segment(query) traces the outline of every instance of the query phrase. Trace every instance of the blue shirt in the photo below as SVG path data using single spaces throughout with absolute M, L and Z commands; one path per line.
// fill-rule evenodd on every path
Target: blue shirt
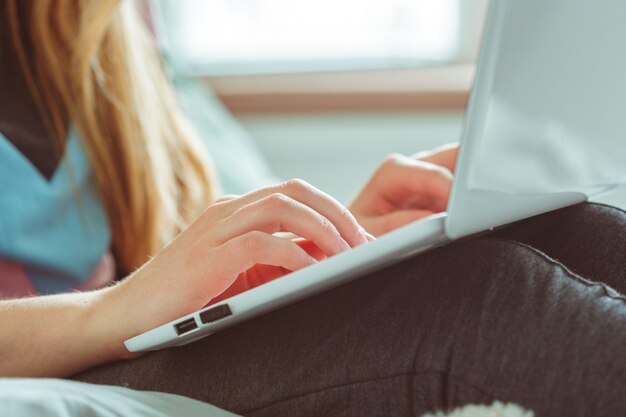
M 0 134 L 0 264 L 0 297 L 22 296 L 35 293 L 45 294 L 63 292 L 72 289 L 89 289 L 104 285 L 114 277 L 115 268 L 110 255 L 111 235 L 102 203 L 97 192 L 92 171 L 81 140 L 75 129 L 71 128 L 61 162 L 50 179 L 46 179 L 32 164 L 7 138 Z M 214 160 L 223 192 L 231 194 L 240 194 L 276 181 L 254 144 L 232 117 L 210 93 L 196 83 L 178 78 L 175 83 L 181 105 L 203 138 Z

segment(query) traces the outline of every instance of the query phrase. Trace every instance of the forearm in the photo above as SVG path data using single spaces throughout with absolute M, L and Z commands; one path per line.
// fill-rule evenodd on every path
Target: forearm
M 137 356 L 124 349 L 124 340 L 197 310 L 227 290 L 241 274 L 257 265 L 271 265 L 275 267 L 271 275 L 258 276 L 237 289 L 241 291 L 280 276 L 289 271 L 296 271 L 314 264 L 323 257 L 336 255 L 369 240 L 346 208 L 327 195 L 300 180 L 293 180 L 211 205 L 179 235 L 166 245 L 138 270 L 115 286 L 93 292 L 0 301 L 0 375 L 43 376 L 67 376 L 102 363 Z M 291 232 L 311 242 L 318 253 L 317 258 L 295 242 L 274 236 L 279 231 Z
M 113 289 L 108 288 L 98 291 L 45 296 L 14 300 L 5 300 L 0 302 L 0 376 L 34 376 L 63 377 L 99 364 L 121 358 L 120 340 L 114 329 L 104 320 L 104 316 L 109 314 L 109 299 Z M 115 317 L 109 317 L 110 323 L 115 323 Z
M 166 259 L 166 267 L 146 265 L 116 285 L 101 290 L 0 301 L 0 376 L 65 377 L 107 362 L 138 357 L 141 353 L 129 353 L 122 342 L 129 338 L 195 310 L 212 298 L 211 292 L 197 292 L 179 280 L 173 279 L 177 272 Z

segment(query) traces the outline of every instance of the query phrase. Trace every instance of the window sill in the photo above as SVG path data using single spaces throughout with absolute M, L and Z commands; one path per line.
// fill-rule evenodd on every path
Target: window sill
M 235 114 L 327 111 L 418 110 L 461 110 L 465 109 L 474 74 L 474 65 L 466 64 L 444 66 L 373 71 L 338 72 L 276 75 L 248 75 L 209 77 L 201 77 L 213 90 L 227 107 Z

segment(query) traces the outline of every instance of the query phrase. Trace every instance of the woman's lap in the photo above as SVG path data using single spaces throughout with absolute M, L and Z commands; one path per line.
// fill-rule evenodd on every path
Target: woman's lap
M 538 249 L 565 266 L 573 272 L 590 280 L 605 283 L 626 295 L 626 212 L 617 208 L 600 204 L 580 204 L 575 206 L 549 213 L 519 222 L 511 226 L 495 231 L 491 236 L 520 242 Z
M 180 348 L 154 353 L 135 361 L 106 365 L 84 373 L 76 378 L 90 382 L 124 385 L 139 389 L 157 390 L 190 396 L 242 414 L 258 416 L 302 415 L 311 416 L 418 415 L 423 412 L 465 404 L 497 400 L 516 402 L 543 415 L 623 415 L 626 404 L 622 399 L 626 384 L 626 357 L 622 354 L 626 341 L 626 308 L 623 297 L 604 286 L 586 281 L 524 242 L 504 241 L 503 231 L 487 237 L 458 242 L 417 257 L 341 287 Z M 581 258 L 572 269 L 585 267 Z M 624 245 L 626 239 L 616 240 L 613 245 Z M 615 224 L 608 220 L 600 229 Z M 587 211 L 577 217 L 596 215 Z M 557 259 L 562 253 L 548 254 Z

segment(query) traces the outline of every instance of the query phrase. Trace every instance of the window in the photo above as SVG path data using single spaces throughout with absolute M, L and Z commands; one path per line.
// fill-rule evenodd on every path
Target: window
M 161 25 L 160 36 L 166 36 L 166 47 L 178 62 L 184 63 L 188 70 L 198 74 L 232 74 L 304 72 L 330 70 L 413 67 L 425 64 L 444 63 L 457 58 L 460 52 L 459 37 L 461 0 L 157 0 Z

